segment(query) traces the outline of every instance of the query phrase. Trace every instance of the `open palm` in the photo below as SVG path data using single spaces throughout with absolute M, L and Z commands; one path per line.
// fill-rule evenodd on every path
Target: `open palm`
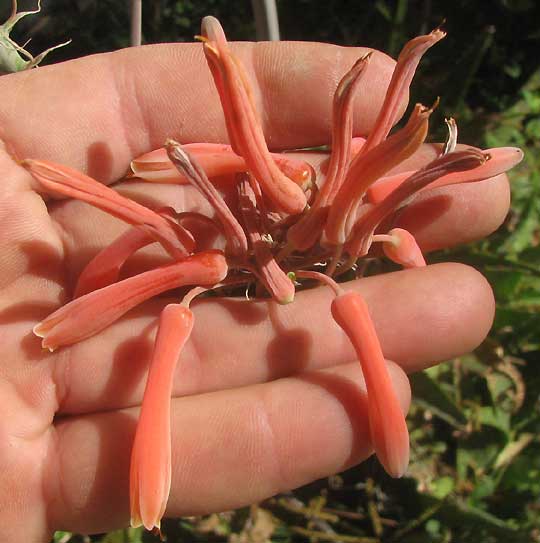
M 0 277 L 1 290 L 0 323 L 4 358 L 0 367 L 0 516 L 7 541 L 46 541 L 56 528 L 89 533 L 125 526 L 129 519 L 128 480 L 130 450 L 155 332 L 155 320 L 166 299 L 156 299 L 135 310 L 97 336 L 51 353 L 43 351 L 31 328 L 69 298 L 78 275 L 90 257 L 116 237 L 126 225 L 80 202 L 55 199 L 35 193 L 32 178 L 11 157 L 47 159 L 75 167 L 109 185 L 123 176 L 131 158 L 162 145 L 169 135 L 183 141 L 227 141 L 220 104 L 198 45 L 154 46 L 101 55 L 1 78 L 0 125 L 6 148 L 0 150 Z M 371 454 L 361 372 L 348 342 L 329 314 L 330 293 L 320 288 L 298 294 L 295 303 L 281 308 L 272 303 L 222 299 L 195 303 L 196 326 L 179 364 L 173 392 L 173 480 L 167 515 L 201 514 L 245 505 L 346 468 Z M 489 285 L 475 270 L 449 263 L 367 279 L 354 283 L 368 301 L 387 359 L 405 409 L 409 400 L 408 382 L 402 370 L 413 371 L 471 350 L 482 340 L 491 324 L 494 303 Z M 331 97 L 338 80 L 362 52 L 324 44 L 239 44 L 235 48 L 254 80 L 270 148 L 279 149 L 318 145 L 329 140 Z M 399 224 L 413 232 L 423 249 L 431 250 L 483 237 L 498 227 L 508 209 L 508 187 L 504 176 L 478 183 L 437 189 L 424 193 L 399 216 Z M 355 133 L 366 135 L 380 106 L 394 61 L 377 53 L 370 64 L 365 86 L 355 106 Z M 205 208 L 192 188 L 128 182 L 118 190 L 150 206 L 172 205 L 179 210 Z M 131 272 L 165 257 L 150 247 L 132 260 Z M 402 167 L 425 163 L 436 155 L 437 148 L 427 145 Z

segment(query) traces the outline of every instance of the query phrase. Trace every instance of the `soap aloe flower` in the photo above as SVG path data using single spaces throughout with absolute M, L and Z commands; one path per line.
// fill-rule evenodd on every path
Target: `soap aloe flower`
M 324 183 L 317 195 L 314 202 L 309 211 L 302 216 L 299 221 L 288 230 L 287 239 L 289 246 L 288 250 L 306 250 L 313 246 L 320 236 L 326 221 L 331 202 L 344 181 L 352 155 L 353 140 L 352 136 L 353 130 L 352 116 L 354 95 L 361 81 L 361 77 L 371 57 L 371 52 L 359 59 L 341 80 L 334 95 L 333 106 L 332 131 L 332 147 Z M 362 144 L 361 148 L 365 142 L 362 138 Z
M 368 412 L 371 439 L 378 459 L 392 477 L 401 477 L 406 471 L 409 460 L 409 436 L 404 414 L 393 386 L 377 335 L 366 303 L 359 293 L 349 292 L 336 296 L 332 303 L 332 314 L 335 320 L 348 336 L 355 349 L 361 365 L 366 385 L 368 402 Z
M 457 147 L 457 124 L 449 120 L 449 138 L 440 156 L 422 168 L 396 174 L 391 172 L 417 151 L 426 139 L 431 109 L 417 103 L 404 127 L 391 134 L 391 128 L 399 120 L 416 67 L 425 51 L 445 36 L 441 29 L 410 41 L 401 52 L 383 104 L 368 138 L 353 138 L 352 106 L 355 94 L 360 91 L 371 54 L 359 58 L 340 80 L 333 100 L 331 152 L 322 186 L 312 185 L 314 168 L 301 159 L 269 152 L 248 75 L 239 60 L 231 51 L 222 28 L 214 17 L 203 18 L 201 44 L 221 103 L 230 144 L 190 143 L 183 145 L 169 139 L 163 147 L 132 160 L 132 176 L 153 183 L 191 183 L 210 204 L 216 217 L 208 217 L 194 210 L 181 213 L 169 208 L 149 209 L 74 169 L 42 160 L 26 159 L 21 163 L 46 192 L 81 200 L 129 224 L 128 230 L 90 260 L 78 279 L 74 299 L 51 314 L 33 328 L 44 348 L 53 349 L 79 342 L 100 332 L 143 301 L 178 287 L 193 286 L 180 304 L 167 305 L 162 312 L 132 452 L 130 490 L 132 524 L 158 529 L 165 511 L 171 483 L 170 397 L 174 370 L 194 322 L 188 303 L 205 288 L 214 289 L 255 288 L 258 296 L 262 286 L 276 303 L 291 303 L 295 297 L 296 280 L 317 279 L 331 286 L 336 294 L 329 309 L 357 352 L 366 385 L 371 440 L 377 456 L 389 474 L 399 478 L 406 471 L 409 454 L 407 427 L 366 302 L 358 293 L 344 291 L 330 276 L 340 274 L 369 253 L 372 243 L 381 243 L 385 256 L 405 267 L 425 267 L 425 258 L 412 233 L 390 224 L 395 214 L 421 191 L 441 185 L 477 181 L 504 172 L 522 159 L 521 150 L 510 148 L 482 150 Z M 141 248 L 157 242 L 168 252 L 169 263 L 130 277 L 121 278 L 125 262 Z M 186 218 L 216 229 L 227 241 L 226 250 L 201 251 Z M 227 176 L 230 200 L 223 197 L 212 178 Z
M 350 234 L 347 251 L 354 259 L 366 255 L 370 248 L 375 230 L 383 220 L 396 210 L 421 189 L 443 176 L 453 172 L 461 172 L 476 168 L 485 162 L 489 158 L 479 150 L 474 148 L 468 148 L 461 151 L 456 151 L 440 157 L 431 162 L 423 168 L 417 171 L 379 203 L 371 206 L 367 212 L 359 218 Z
M 497 176 L 511 169 L 515 166 L 520 163 L 523 158 L 523 153 L 520 148 L 508 147 L 485 149 L 483 152 L 489 159 L 476 167 L 471 169 L 459 172 L 452 172 L 444 175 L 435 180 L 419 191 L 460 183 L 470 183 Z M 367 194 L 368 200 L 372 203 L 379 203 L 384 199 L 415 172 L 413 171 L 405 171 L 391 176 L 383 177 L 368 189 Z
M 138 226 L 145 230 L 169 252 L 174 258 L 181 258 L 186 256 L 194 249 L 194 240 L 190 233 L 179 225 L 175 224 L 151 210 L 128 198 L 122 196 L 115 191 L 81 172 L 65 166 L 42 160 L 25 159 L 21 163 L 45 189 L 56 194 L 82 200 L 132 225 Z
M 229 49 L 225 35 L 218 21 L 213 17 L 205 17 L 202 22 L 201 29 L 203 41 L 203 48 L 219 94 L 224 112 L 228 133 L 233 150 L 244 158 L 248 169 L 259 182 L 264 193 L 279 211 L 294 214 L 302 213 L 307 203 L 303 189 L 282 173 L 271 157 L 264 136 L 260 118 L 255 107 L 253 94 L 243 67 Z
M 143 525 L 147 530 L 160 529 L 160 523 L 165 511 L 169 495 L 171 483 L 171 425 L 170 420 L 172 384 L 175 369 L 183 347 L 191 334 L 194 318 L 190 309 L 180 304 L 169 304 L 161 312 L 156 339 L 132 450 L 130 469 L 130 496 L 131 526 L 136 527 Z
M 234 175 L 246 171 L 247 167 L 244 159 L 233 151 L 231 146 L 227 144 L 205 143 L 190 143 L 183 145 L 185 150 L 201 167 L 208 178 L 228 176 L 234 181 Z M 166 147 L 163 147 L 144 154 L 131 161 L 130 165 L 132 176 L 151 182 L 178 184 L 188 184 L 189 180 L 177 169 L 169 158 Z M 305 190 L 310 187 L 313 181 L 314 173 L 313 168 L 309 163 L 287 154 L 269 153 L 280 170 L 291 180 Z
M 240 224 L 217 189 L 210 182 L 203 169 L 193 157 L 178 143 L 171 139 L 166 142 L 166 148 L 169 158 L 179 172 L 183 174 L 188 181 L 203 195 L 213 208 L 223 228 L 223 232 L 227 240 L 227 248 L 231 255 L 235 257 L 241 258 L 245 257 L 247 250 L 247 238 Z
M 127 312 L 141 303 L 163 292 L 187 285 L 214 285 L 223 280 L 228 272 L 225 256 L 220 251 L 210 251 L 195 254 L 180 261 L 157 268 L 117 282 L 79 297 L 60 308 L 34 327 L 34 333 L 43 339 L 42 346 L 52 351 L 60 346 L 73 344 L 98 333 L 117 320 Z

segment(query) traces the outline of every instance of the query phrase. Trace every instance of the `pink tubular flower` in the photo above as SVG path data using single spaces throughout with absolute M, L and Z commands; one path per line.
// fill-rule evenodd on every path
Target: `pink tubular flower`
M 490 178 L 505 172 L 520 163 L 523 158 L 523 153 L 520 149 L 511 147 L 506 147 L 502 148 L 488 149 L 482 152 L 489 159 L 476 167 L 466 171 L 449 173 L 428 184 L 423 190 L 454 184 L 463 183 L 468 183 Z M 366 195 L 371 203 L 378 203 L 385 199 L 389 194 L 395 190 L 408 178 L 415 172 L 413 171 L 409 171 L 382 178 L 369 188 Z
M 308 213 L 304 214 L 287 232 L 287 240 L 295 249 L 302 250 L 308 249 L 314 245 L 320 236 L 325 224 L 330 205 L 343 182 L 348 169 L 352 154 L 353 140 L 352 136 L 353 130 L 352 122 L 353 100 L 355 92 L 361 80 L 362 75 L 371 57 L 371 52 L 359 59 L 341 80 L 334 96 L 332 126 L 332 148 L 325 181 Z
M 373 241 L 378 241 L 383 242 L 383 250 L 386 256 L 393 261 L 407 268 L 418 267 L 425 267 L 426 263 L 421 251 L 414 237 L 406 230 L 399 228 L 394 228 L 385 235 L 377 235 L 373 237 Z
M 160 528 L 160 521 L 164 514 L 171 486 L 171 448 L 170 409 L 173 374 L 182 349 L 190 335 L 193 325 L 193 315 L 189 308 L 178 304 L 169 304 L 162 311 L 147 382 L 131 455 L 130 482 L 131 526 L 136 527 L 144 525 L 146 529 Z
M 230 145 L 211 143 L 192 143 L 183 145 L 184 149 L 198 162 L 208 178 L 240 173 L 246 171 L 247 167 L 244 159 L 233 151 Z M 134 176 L 150 182 L 165 183 L 186 184 L 190 181 L 177 170 L 170 160 L 164 147 L 145 154 L 131 161 L 131 169 Z M 285 154 L 269 153 L 281 172 L 306 191 L 310 186 L 314 175 L 313 167 L 306 162 Z
M 347 220 L 360 202 L 370 185 L 388 171 L 412 155 L 424 141 L 428 131 L 428 119 L 433 110 L 417 104 L 410 117 L 405 127 L 368 152 L 360 152 L 350 165 L 345 179 L 332 204 L 326 225 L 325 234 L 331 244 L 343 245 L 347 239 L 348 233 L 346 229 Z
M 438 27 L 429 34 L 417 37 L 409 41 L 400 53 L 379 115 L 362 151 L 366 152 L 373 148 L 386 139 L 392 127 L 399 120 L 399 108 L 408 91 L 418 65 L 425 52 L 431 47 L 447 35 Z
M 356 258 L 363 256 L 367 253 L 372 242 L 372 237 L 375 230 L 382 221 L 401 206 L 406 203 L 411 196 L 434 181 L 450 173 L 468 171 L 481 165 L 488 159 L 480 150 L 472 148 L 452 152 L 435 159 L 423 168 L 417 171 L 379 203 L 370 207 L 369 211 L 359 218 L 351 232 L 347 248 L 348 253 Z
M 179 225 L 173 223 L 151 210 L 129 199 L 122 196 L 112 189 L 76 170 L 47 161 L 27 159 L 21 163 L 43 187 L 52 192 L 84 201 L 128 223 L 145 229 L 155 240 L 160 242 L 171 255 L 176 258 L 183 258 L 194 249 L 194 241 L 191 235 Z
M 220 282 L 226 276 L 228 269 L 224 256 L 218 250 L 196 254 L 182 261 L 151 270 L 108 286 L 80 297 L 57 310 L 43 321 L 34 327 L 34 333 L 43 339 L 42 346 L 52 351 L 60 346 L 73 344 L 99 332 L 117 320 L 132 308 L 156 295 L 181 286 L 197 284 L 204 285 L 213 285 Z
M 232 148 L 238 154 L 243 157 L 249 170 L 261 185 L 262 190 L 279 211 L 295 214 L 301 213 L 307 204 L 303 189 L 285 176 L 272 159 L 265 141 L 260 119 L 254 104 L 253 94 L 246 74 L 241 64 L 230 51 L 221 24 L 213 17 L 204 17 L 201 28 L 204 39 L 203 48 L 221 100 Z
M 377 456 L 387 472 L 393 477 L 401 477 L 406 471 L 409 459 L 409 437 L 404 415 L 398 398 L 395 392 L 382 352 L 379 341 L 366 304 L 362 297 L 357 292 L 347 292 L 336 297 L 332 303 L 332 314 L 335 320 L 348 336 L 355 349 L 360 362 L 366 384 L 368 400 L 368 411 L 371 438 Z
M 78 297 L 116 282 L 122 267 L 128 258 L 139 249 L 153 243 L 154 239 L 144 230 L 136 227 L 132 227 L 124 233 L 108 246 L 97 254 L 85 267 L 78 279 L 74 294 L 74 299 Z

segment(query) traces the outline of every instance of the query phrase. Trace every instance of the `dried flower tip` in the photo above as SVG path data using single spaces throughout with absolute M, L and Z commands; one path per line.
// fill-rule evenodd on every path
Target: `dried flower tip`
M 458 135 L 458 131 L 457 124 L 454 118 L 445 118 L 445 122 L 448 128 L 448 137 L 442 152 L 442 156 L 452 152 L 456 149 Z
M 281 304 L 288 304 L 294 300 L 295 290 L 294 281 L 281 269 L 271 251 L 271 247 L 265 239 L 265 234 L 261 233 L 261 225 L 260 216 L 256 206 L 255 192 L 250 184 L 248 176 L 242 176 L 238 185 L 239 205 L 257 264 L 257 273 L 274 300 Z
M 434 181 L 450 173 L 466 171 L 477 167 L 486 162 L 486 156 L 479 150 L 472 148 L 468 148 L 464 150 L 454 152 L 437 158 L 423 168 L 414 173 L 378 204 L 372 206 L 366 214 L 361 217 L 355 225 L 347 244 L 347 253 L 356 258 L 367 254 L 371 243 L 373 233 L 382 221 L 401 206 L 406 204 L 413 195 Z
M 197 188 L 213 207 L 223 228 L 227 243 L 228 252 L 235 257 L 244 257 L 247 252 L 247 240 L 244 232 L 238 221 L 225 202 L 221 195 L 209 180 L 204 171 L 193 157 L 176 141 L 169 139 L 165 145 L 169 158 L 178 170 L 188 179 L 191 184 Z
M 460 172 L 453 172 L 445 175 L 428 184 L 423 190 L 454 184 L 473 182 L 484 180 L 506 172 L 521 162 L 523 158 L 523 153 L 520 148 L 508 147 L 489 149 L 482 151 L 486 159 L 483 163 L 472 169 Z M 412 176 L 415 172 L 411 171 L 383 178 L 369 189 L 367 194 L 370 202 L 375 203 L 379 203 L 384 199 L 407 179 Z

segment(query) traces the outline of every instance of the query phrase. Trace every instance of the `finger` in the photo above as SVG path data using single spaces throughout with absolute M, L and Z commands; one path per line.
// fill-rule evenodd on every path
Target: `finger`
M 240 299 L 203 300 L 194 304 L 195 324 L 191 338 L 184 349 L 173 383 L 173 395 L 180 396 L 259 383 L 307 370 L 337 365 L 355 359 L 355 354 L 347 338 L 333 320 L 330 313 L 332 293 L 323 287 L 298 293 L 294 304 L 282 306 L 264 301 L 250 302 Z M 373 277 L 349 283 L 347 287 L 357 289 L 366 298 L 386 357 L 395 360 L 407 371 L 414 371 L 470 351 L 483 340 L 491 325 L 494 308 L 492 293 L 487 281 L 474 269 L 456 264 L 443 264 Z M 152 351 L 157 315 L 169 300 L 157 299 L 131 313 L 99 334 L 73 346 L 60 349 L 51 364 L 62 413 L 82 413 L 137 405 L 142 399 L 147 370 Z
M 170 516 L 196 515 L 240 507 L 342 470 L 363 460 L 371 454 L 365 389 L 358 363 L 354 363 L 327 371 L 312 372 L 266 384 L 172 400 L 172 426 L 173 470 L 171 495 L 166 514 Z M 46 485 L 51 496 L 51 523 L 53 528 L 86 533 L 110 530 L 128 524 L 128 479 L 130 451 L 138 410 L 129 410 L 66 419 L 57 425 L 58 467 Z M 396 365 L 390 364 L 391 375 L 405 411 L 408 406 L 410 395 L 408 380 Z
M 123 176 L 133 157 L 161 146 L 169 136 L 184 142 L 225 142 L 227 138 L 223 114 L 200 44 L 146 46 L 88 57 L 37 70 L 7 76 L 0 80 L 0 122 L 3 137 L 12 143 L 20 156 L 52 160 L 77 168 L 106 183 Z M 274 42 L 231 44 L 232 48 L 245 65 L 254 87 L 254 96 L 262 118 L 267 139 L 272 149 L 317 145 L 329 142 L 332 96 L 339 80 L 366 49 L 344 48 L 326 44 Z M 355 103 L 354 124 L 357 135 L 367 134 L 381 105 L 395 62 L 382 53 L 374 52 Z M 20 123 L 21 107 L 32 123 Z

